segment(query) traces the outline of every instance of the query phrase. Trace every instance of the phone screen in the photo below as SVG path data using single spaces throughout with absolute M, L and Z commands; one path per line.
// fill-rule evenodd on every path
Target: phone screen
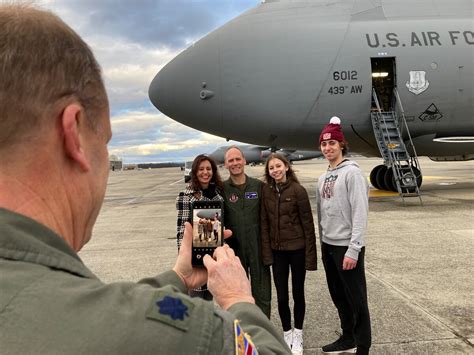
M 207 254 L 212 255 L 217 247 L 223 245 L 223 210 L 222 202 L 218 201 L 197 201 L 192 204 L 193 245 L 192 246 L 192 264 L 195 266 L 203 266 L 203 257 Z

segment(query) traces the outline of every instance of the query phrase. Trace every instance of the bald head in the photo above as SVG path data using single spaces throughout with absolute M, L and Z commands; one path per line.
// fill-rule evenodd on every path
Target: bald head
M 241 149 L 238 147 L 234 145 L 229 147 L 228 147 L 225 152 L 224 157 L 224 162 L 227 161 L 227 158 L 229 155 L 240 154 L 240 155 L 244 160 L 244 155 Z
M 236 146 L 231 146 L 233 147 L 228 148 L 224 156 L 225 160 L 225 166 L 228 170 L 231 178 L 234 183 L 239 184 L 245 182 L 245 169 L 246 161 L 242 151 Z

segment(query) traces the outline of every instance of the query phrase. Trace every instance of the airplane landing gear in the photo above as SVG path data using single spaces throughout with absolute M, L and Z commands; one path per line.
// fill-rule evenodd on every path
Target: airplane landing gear
M 384 190 L 384 189 L 381 184 L 381 177 L 377 178 L 380 172 L 381 176 L 383 176 L 385 170 L 387 169 L 385 165 L 377 165 L 377 166 L 373 168 L 370 174 L 370 181 L 372 185 L 373 186 L 377 189 Z
M 370 174 L 370 181 L 373 186 L 379 190 L 383 190 L 397 192 L 397 187 L 392 169 L 384 165 L 378 165 L 373 168 Z M 402 170 L 402 185 L 409 185 L 408 181 L 415 179 L 419 189 L 422 183 L 422 175 L 419 169 L 413 166 L 412 165 L 413 176 L 410 169 Z M 415 188 L 403 188 L 405 189 L 404 193 L 409 192 L 414 192 Z
M 420 171 L 420 170 L 413 166 L 412 165 L 412 169 L 414 176 L 412 174 L 409 169 L 405 170 L 403 173 L 401 178 L 403 182 L 403 184 L 408 185 L 410 181 L 416 179 L 416 183 L 419 189 L 422 183 L 422 175 Z M 413 188 L 402 188 L 402 192 L 414 193 L 416 189 L 417 188 L 411 187 Z

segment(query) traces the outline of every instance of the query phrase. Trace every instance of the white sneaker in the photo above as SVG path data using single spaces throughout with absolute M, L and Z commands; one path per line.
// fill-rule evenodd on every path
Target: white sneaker
M 290 331 L 284 331 L 284 339 L 290 349 L 292 348 L 293 340 L 293 330 L 288 330 Z
M 299 329 L 295 328 L 293 332 L 293 338 L 292 349 L 292 353 L 295 355 L 302 355 L 303 353 L 303 333 L 301 329 Z

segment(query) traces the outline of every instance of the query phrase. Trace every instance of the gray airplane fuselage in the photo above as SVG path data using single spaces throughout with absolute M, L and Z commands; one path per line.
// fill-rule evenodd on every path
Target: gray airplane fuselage
M 472 1 L 374 1 L 375 5 L 367 1 L 269 1 L 245 13 L 208 35 L 180 54 L 160 71 L 150 86 L 150 97 L 155 106 L 166 115 L 188 126 L 229 139 L 268 146 L 310 150 L 317 148 L 319 134 L 332 116 L 339 116 L 351 151 L 370 156 L 380 156 L 374 137 L 371 119 L 374 60 L 393 63 L 392 83 L 397 89 L 418 155 L 458 160 L 474 159 L 473 72 L 474 52 L 473 6 Z M 440 142 L 439 138 L 457 138 L 457 143 Z

